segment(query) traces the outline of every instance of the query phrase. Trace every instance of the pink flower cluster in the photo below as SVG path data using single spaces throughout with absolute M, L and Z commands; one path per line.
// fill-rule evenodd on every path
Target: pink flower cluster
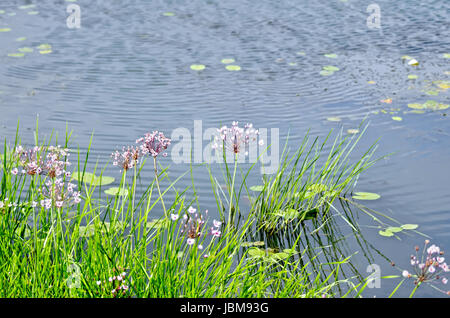
M 125 280 L 126 275 L 125 271 L 119 275 L 111 277 L 108 278 L 108 281 L 97 281 L 96 283 L 99 287 L 103 284 L 106 288 L 110 288 L 112 287 L 111 293 L 113 297 L 117 297 L 121 295 L 119 294 L 125 295 L 129 288 Z
M 136 140 L 136 144 L 140 144 L 140 149 L 143 155 L 149 154 L 153 157 L 157 157 L 161 152 L 164 157 L 168 156 L 164 151 L 171 145 L 171 139 L 165 137 L 163 133 L 156 131 L 151 132 L 153 133 L 148 133 L 143 137 Z
M 443 256 L 444 252 L 437 246 L 433 244 L 427 248 L 430 241 L 426 240 L 421 257 L 416 254 L 419 250 L 418 246 L 415 247 L 416 255 L 411 255 L 411 264 L 414 268 L 414 275 L 405 270 L 401 273 L 404 278 L 416 277 L 415 284 L 426 282 L 434 282 L 440 280 L 443 284 L 447 284 L 448 279 L 444 277 L 441 277 L 442 273 L 446 273 L 450 271 L 449 266 L 445 263 L 445 259 Z
M 77 204 L 81 202 L 80 193 L 79 191 L 75 191 L 76 185 L 67 181 L 65 181 L 61 178 L 57 178 L 53 180 L 47 180 L 45 183 L 45 187 L 43 191 L 41 191 L 43 198 L 40 202 L 40 205 L 46 209 L 50 209 L 52 206 L 56 206 L 57 208 L 61 208 L 66 205 Z
M 18 165 L 22 167 L 22 174 L 35 175 L 46 175 L 51 178 L 56 178 L 64 174 L 70 174 L 65 170 L 70 164 L 67 158 L 70 156 L 68 149 L 61 148 L 61 146 L 54 147 L 53 145 L 46 148 L 36 146 L 29 149 L 25 149 L 20 145 L 15 148 L 14 157 L 18 164 Z M 12 169 L 12 174 L 17 175 L 19 171 L 17 167 Z
M 244 128 L 240 128 L 237 121 L 233 121 L 231 127 L 224 126 L 217 130 L 224 145 L 226 149 L 236 154 L 240 153 L 243 149 L 245 150 L 246 146 L 252 141 L 256 140 L 259 133 L 258 129 L 254 129 L 252 124 L 247 123 Z M 213 146 L 214 149 L 218 149 L 219 145 L 218 144 L 219 138 L 215 137 L 215 142 Z M 261 146 L 264 142 L 260 139 L 259 143 Z
M 118 166 L 124 170 L 126 171 L 134 167 L 139 163 L 139 159 L 141 154 L 139 148 L 137 147 L 128 146 L 127 148 L 125 147 L 122 148 L 122 152 L 117 151 L 117 150 L 111 155 L 113 159 L 113 164 L 114 166 Z

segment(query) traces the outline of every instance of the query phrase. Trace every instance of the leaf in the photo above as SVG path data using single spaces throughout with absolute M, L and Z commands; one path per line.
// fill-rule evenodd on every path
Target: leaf
M 101 186 L 108 185 L 114 182 L 116 178 L 104 176 L 97 176 L 93 173 L 85 172 L 83 178 L 82 182 L 85 183 L 90 184 L 94 186 Z M 77 172 L 73 172 L 72 178 L 77 178 L 75 179 L 80 180 L 82 173 Z
M 241 67 L 237 65 L 227 65 L 226 68 L 228 71 L 240 71 L 241 69 Z
M 423 91 L 428 95 L 436 96 L 440 93 L 439 92 L 438 90 L 426 90 L 428 91 Z
M 352 196 L 353 199 L 360 200 L 376 200 L 380 198 L 381 197 L 379 194 L 367 192 L 355 192 L 355 195 Z
M 403 231 L 403 228 L 399 227 L 389 227 L 385 230 L 392 233 L 400 232 Z
M 333 72 L 339 71 L 339 68 L 335 66 L 325 66 L 324 65 L 323 70 Z
M 341 120 L 341 118 L 339 117 L 327 117 L 328 122 L 329 121 L 336 122 L 340 122 Z
M 23 57 L 24 55 L 24 53 L 9 53 L 8 56 L 11 57 Z
M 255 186 L 251 186 L 250 189 L 252 191 L 259 192 L 263 191 L 264 187 L 263 185 L 259 185 Z
M 24 10 L 33 8 L 37 5 L 33 4 L 28 4 L 30 5 L 22 5 L 18 7 L 19 9 Z
M 403 120 L 402 117 L 397 116 L 393 116 L 392 119 L 396 121 L 402 121 Z
M 334 59 L 338 57 L 338 55 L 333 53 L 329 54 L 324 54 L 325 57 L 329 58 L 333 58 Z
M 20 42 L 24 41 L 28 38 L 24 37 L 20 37 L 18 38 L 14 41 Z
M 48 50 L 52 48 L 53 47 L 49 44 L 39 44 L 41 45 L 37 46 L 37 49 L 42 50 Z
M 47 54 L 52 53 L 52 50 L 42 50 L 38 52 L 41 54 Z
M 116 196 L 116 195 L 123 196 L 127 196 L 128 194 L 128 190 L 126 189 L 120 189 L 120 192 L 118 187 L 112 187 L 104 191 L 107 195 Z
M 22 47 L 24 48 L 19 48 L 18 51 L 24 53 L 30 53 L 34 51 L 34 49 L 29 47 Z
M 405 230 L 414 230 L 418 228 L 419 226 L 416 224 L 404 224 L 400 226 L 402 227 L 401 228 Z
M 359 133 L 359 130 L 357 129 L 349 129 L 348 128 L 347 133 L 351 134 L 355 134 Z
M 224 58 L 226 59 L 222 59 L 221 62 L 221 63 L 226 64 L 234 63 L 235 61 L 235 59 L 231 58 Z
M 266 255 L 265 251 L 264 250 L 259 248 L 253 247 L 248 250 L 248 254 L 253 257 L 265 257 Z
M 408 79 L 415 80 L 413 79 L 418 79 L 418 75 L 416 75 L 410 74 L 409 76 L 408 74 Z
M 176 15 L 172 12 L 164 12 L 163 15 L 169 17 L 175 16 Z
M 334 74 L 334 73 L 333 71 L 323 70 L 319 72 L 320 75 L 325 76 L 330 76 Z
M 194 64 L 190 66 L 191 69 L 195 71 L 201 71 L 205 69 L 205 65 L 201 64 Z
M 272 259 L 275 260 L 283 260 L 290 257 L 290 254 L 283 252 L 279 252 L 281 253 L 276 253 L 271 256 Z
M 146 227 L 150 229 L 159 229 L 167 227 L 169 224 L 166 219 L 154 219 L 150 221 L 149 220 L 146 224 Z
M 31 15 L 36 15 L 40 13 L 37 11 L 29 11 L 28 14 Z
M 9 32 L 12 30 L 9 28 L 0 28 L 0 32 Z
M 376 82 L 372 80 L 367 82 L 369 84 L 376 84 Z
M 443 58 L 450 59 L 450 53 L 444 53 L 443 56 Z
M 394 234 L 392 232 L 385 230 L 387 231 L 380 230 L 378 233 L 382 236 L 389 237 L 393 236 Z
M 409 106 L 407 107 L 414 109 L 423 109 L 427 108 L 423 105 L 418 103 L 412 103 L 407 105 Z

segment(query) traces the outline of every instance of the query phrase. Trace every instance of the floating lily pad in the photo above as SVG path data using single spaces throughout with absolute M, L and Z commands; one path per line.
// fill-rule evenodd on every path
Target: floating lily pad
M 18 38 L 14 41 L 20 42 L 24 41 L 28 38 L 24 37 L 20 37 Z
M 52 48 L 53 47 L 49 44 L 39 44 L 41 45 L 37 46 L 37 49 L 42 50 L 48 50 Z
M 436 96 L 440 93 L 439 92 L 438 90 L 426 90 L 428 91 L 423 91 L 428 95 Z
M 29 11 L 28 14 L 31 15 L 36 15 L 40 13 L 37 11 Z
M 399 227 L 389 227 L 385 230 L 390 232 L 392 233 L 395 233 L 403 231 L 403 228 Z
M 402 117 L 398 116 L 394 116 L 393 115 L 392 120 L 397 121 L 402 121 L 403 120 Z
M 116 178 L 104 176 L 97 176 L 93 173 L 85 172 L 83 178 L 82 182 L 85 183 L 91 184 L 94 186 L 103 186 L 108 185 L 114 182 Z M 78 173 L 79 172 L 74 172 L 71 178 L 75 178 L 80 179 L 82 175 L 82 172 Z
M 418 225 L 416 224 L 405 224 L 401 225 L 401 228 L 405 230 L 414 230 L 418 228 Z
M 226 59 L 222 59 L 221 62 L 221 63 L 226 64 L 230 64 L 235 62 L 235 59 L 231 58 L 224 58 Z
M 450 59 L 450 53 L 444 53 L 443 56 L 443 58 Z
M 22 47 L 24 48 L 19 48 L 18 51 L 24 53 L 30 53 L 34 51 L 34 49 L 29 47 Z
M 412 103 L 407 105 L 409 106 L 407 107 L 414 109 L 421 110 L 419 109 L 424 109 L 427 108 L 422 105 L 423 104 L 416 103 Z
M 4 14 L 6 12 L 4 10 L 0 10 L 0 14 Z
M 266 252 L 264 250 L 259 248 L 253 247 L 248 250 L 248 254 L 253 257 L 257 257 L 262 258 L 266 256 Z
M 423 110 L 411 110 L 413 111 L 409 111 L 408 113 L 419 114 L 423 114 L 426 112 Z
M 120 189 L 120 191 L 118 187 L 112 187 L 104 191 L 107 195 L 116 196 L 116 195 L 123 196 L 127 196 L 128 194 L 128 190 L 126 189 Z
M 342 119 L 339 117 L 327 117 L 328 122 L 329 121 L 336 122 L 340 122 Z
M 386 231 L 380 230 L 378 233 L 382 236 L 388 237 L 392 237 L 394 234 L 392 232 L 385 230 Z
M 338 57 L 338 55 L 333 53 L 329 54 L 324 54 L 325 57 L 330 58 L 334 58 L 334 59 Z
M 9 32 L 12 30 L 9 28 L 0 28 L 0 32 Z
M 325 76 L 330 76 L 334 74 L 334 72 L 332 71 L 325 70 L 321 70 L 319 73 L 320 75 Z
M 52 50 L 42 50 L 38 52 L 41 54 L 47 54 L 52 53 Z
M 30 4 L 28 5 L 22 5 L 18 7 L 19 9 L 24 10 L 34 8 L 37 6 L 34 4 Z
M 371 80 L 371 81 L 366 82 L 369 84 L 376 84 L 376 82 Z
M 259 185 L 255 186 L 251 186 L 250 189 L 252 191 L 258 192 L 263 191 L 264 187 L 263 185 Z
M 381 197 L 379 194 L 367 192 L 355 192 L 355 193 L 352 197 L 353 199 L 360 200 L 376 200 L 380 198 Z
M 258 241 L 254 242 L 245 242 L 240 245 L 243 247 L 260 246 L 264 246 L 266 244 L 262 241 Z
M 333 72 L 339 71 L 340 69 L 338 67 L 329 65 L 330 66 L 325 66 L 324 65 L 323 70 Z
M 408 74 L 408 79 L 415 80 L 413 79 L 418 79 L 418 75 L 410 74 L 409 76 Z
M 228 71 L 240 71 L 241 69 L 241 67 L 237 65 L 227 65 L 226 68 Z
M 10 57 L 14 57 L 19 58 L 24 56 L 24 53 L 9 53 L 8 56 Z
M 435 101 L 431 100 L 427 100 L 423 105 L 426 109 L 437 110 L 444 110 L 450 107 L 448 104 L 439 103 Z
M 403 60 L 409 60 L 413 59 L 411 56 L 405 55 L 400 58 Z
M 351 134 L 355 134 L 359 133 L 359 130 L 357 129 L 349 129 L 348 128 L 347 133 Z
M 306 55 L 306 53 L 302 51 L 300 51 L 296 53 L 297 55 L 304 56 Z
M 169 17 L 175 16 L 175 13 L 171 12 L 164 12 L 163 15 Z
M 205 65 L 199 64 L 194 64 L 190 66 L 191 69 L 195 71 L 201 71 L 205 69 Z

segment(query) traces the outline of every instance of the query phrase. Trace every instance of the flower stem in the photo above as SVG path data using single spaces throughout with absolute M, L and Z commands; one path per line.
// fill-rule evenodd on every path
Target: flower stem
M 154 163 L 154 170 L 156 181 L 157 186 L 159 194 L 161 201 L 165 216 L 168 217 L 167 213 L 163 199 L 160 188 L 159 184 L 159 180 L 158 176 L 157 169 L 156 157 L 153 157 Z
M 232 181 L 230 199 L 229 205 L 228 222 L 230 226 L 231 224 L 231 219 L 233 202 L 234 192 L 235 179 L 237 167 L 237 155 L 235 155 L 234 169 Z M 234 223 L 234 217 L 233 219 L 233 225 Z

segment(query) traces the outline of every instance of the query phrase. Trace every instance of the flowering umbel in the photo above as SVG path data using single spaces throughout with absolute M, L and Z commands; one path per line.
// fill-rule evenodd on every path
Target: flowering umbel
M 171 143 L 171 139 L 165 137 L 163 133 L 156 131 L 151 132 L 153 133 L 148 133 L 143 137 L 136 140 L 136 144 L 140 144 L 140 149 L 143 155 L 149 154 L 153 157 L 157 157 L 161 152 L 164 157 L 168 155 L 164 152 L 168 147 Z
M 220 140 L 223 142 L 225 149 L 237 154 L 244 150 L 245 151 L 246 146 L 252 141 L 256 141 L 259 131 L 256 129 L 254 129 L 252 124 L 247 123 L 243 128 L 239 127 L 237 121 L 233 121 L 231 127 L 224 126 L 217 130 L 219 134 L 220 138 L 216 137 L 213 147 L 215 150 L 219 147 L 218 143 Z M 260 140 L 260 144 L 262 144 L 262 140 Z
M 113 159 L 113 165 L 115 166 L 119 166 L 122 170 L 126 171 L 134 167 L 139 163 L 139 159 L 141 154 L 140 149 L 137 147 L 127 146 L 129 147 L 123 147 L 121 152 L 120 153 L 117 149 L 114 153 L 113 152 L 111 156 Z

